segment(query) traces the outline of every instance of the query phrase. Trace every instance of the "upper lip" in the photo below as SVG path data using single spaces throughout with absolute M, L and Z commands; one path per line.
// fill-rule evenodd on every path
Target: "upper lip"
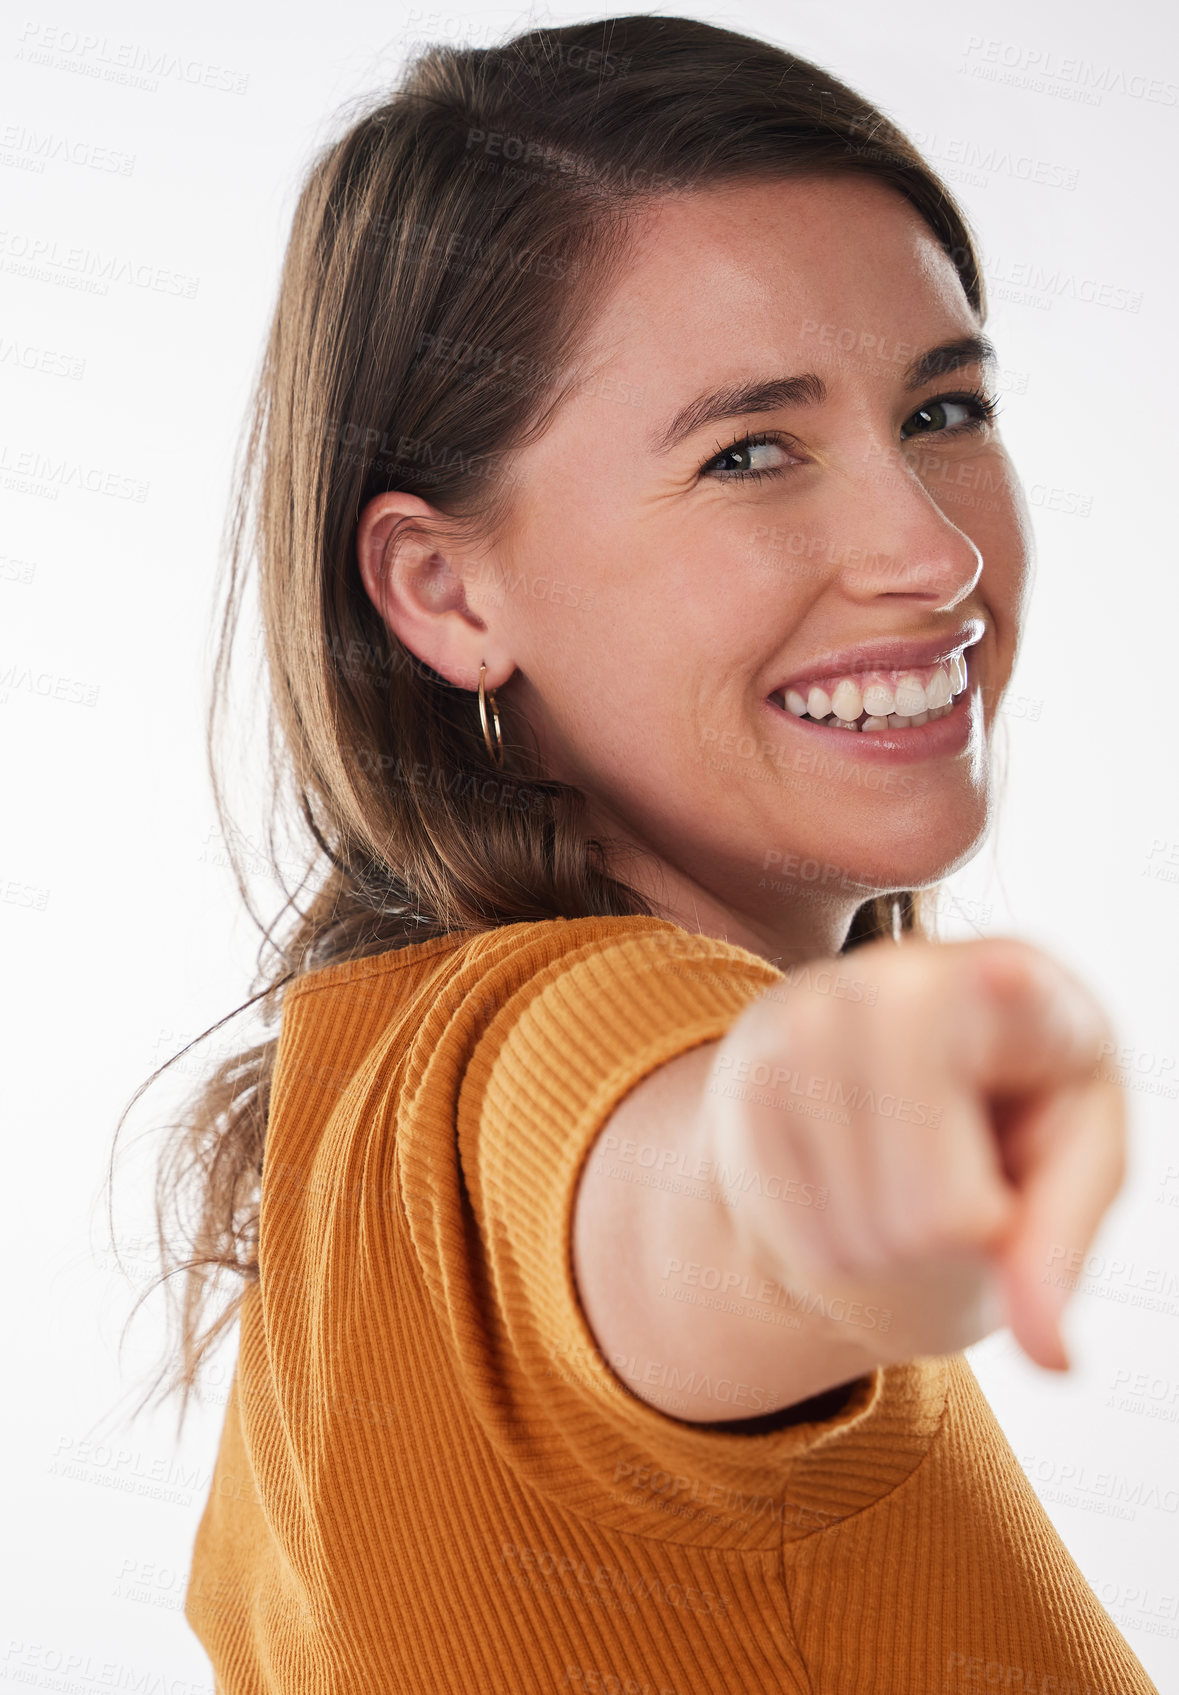
M 942 634 L 921 639 L 884 639 L 838 650 L 822 656 L 784 680 L 772 692 L 777 693 L 832 677 L 875 669 L 892 670 L 931 665 L 947 660 L 954 654 L 980 641 L 986 629 L 982 619 L 971 619 L 954 634 Z

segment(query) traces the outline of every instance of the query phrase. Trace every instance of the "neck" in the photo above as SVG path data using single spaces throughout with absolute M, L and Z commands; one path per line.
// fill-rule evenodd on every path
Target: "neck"
M 837 898 L 808 893 L 783 902 L 772 910 L 748 910 L 703 885 L 688 873 L 652 852 L 625 845 L 616 835 L 611 838 L 610 872 L 649 899 L 656 916 L 677 924 L 690 933 L 713 937 L 747 949 L 781 970 L 817 958 L 835 957 L 842 951 L 856 908 L 873 894 L 867 889 L 861 898 L 849 898 L 846 893 Z

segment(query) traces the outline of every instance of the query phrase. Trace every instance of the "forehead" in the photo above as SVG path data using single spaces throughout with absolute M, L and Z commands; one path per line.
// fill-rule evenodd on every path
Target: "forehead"
M 810 177 L 782 180 L 723 183 L 656 201 L 635 228 L 628 264 L 597 310 L 587 349 L 590 359 L 638 359 L 682 374 L 702 360 L 709 364 L 756 364 L 786 350 L 810 353 L 809 368 L 820 369 L 822 351 L 849 345 L 849 337 L 878 334 L 924 346 L 977 328 L 977 319 L 964 294 L 954 266 L 917 210 L 894 189 L 870 177 Z

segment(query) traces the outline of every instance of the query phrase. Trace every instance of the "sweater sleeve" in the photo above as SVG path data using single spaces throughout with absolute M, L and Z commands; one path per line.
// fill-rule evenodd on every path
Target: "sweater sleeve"
M 812 1483 L 838 1467 L 837 1443 L 880 1411 L 884 1371 L 878 1367 L 799 1422 L 742 1430 L 682 1421 L 635 1395 L 600 1352 L 579 1299 L 572 1262 L 572 1210 L 581 1167 L 617 1103 L 646 1075 L 673 1057 L 725 1033 L 742 1009 L 782 975 L 749 951 L 659 922 L 628 925 L 598 921 L 589 931 L 567 923 L 556 958 L 537 956 L 493 990 L 494 970 L 482 979 L 477 999 L 495 1011 L 459 1063 L 446 1050 L 462 1040 L 458 1018 L 432 1047 L 428 1069 L 450 1073 L 465 1225 L 443 1234 L 437 1209 L 431 1227 L 438 1301 L 458 1352 L 463 1383 L 502 1457 L 563 1504 L 615 1528 L 681 1541 L 751 1549 L 775 1547 L 783 1534 L 781 1514 L 748 1503 L 779 1501 L 797 1464 Z M 711 1382 L 720 1420 L 741 1419 L 758 1410 L 738 1383 Z M 823 1489 L 809 1486 L 795 1530 L 824 1527 Z M 915 1464 L 936 1427 L 936 1417 L 920 1426 L 907 1464 Z M 410 1205 L 429 1175 L 403 1173 Z M 424 1242 L 427 1223 L 419 1206 L 417 1235 Z M 934 1399 L 943 1385 L 933 1370 Z

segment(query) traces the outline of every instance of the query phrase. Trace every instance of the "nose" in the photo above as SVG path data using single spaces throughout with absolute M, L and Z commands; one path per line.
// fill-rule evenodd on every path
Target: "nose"
M 898 449 L 867 446 L 845 489 L 841 526 L 841 579 L 846 593 L 866 601 L 884 594 L 916 596 L 928 602 L 931 607 L 950 609 L 971 594 L 983 569 L 983 556 L 973 540 L 951 520 L 920 473 L 920 463 Z

